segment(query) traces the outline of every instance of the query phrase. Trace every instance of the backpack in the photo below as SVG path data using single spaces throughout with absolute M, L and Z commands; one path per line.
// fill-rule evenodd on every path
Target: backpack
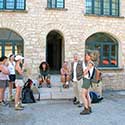
M 22 91 L 22 103 L 35 103 L 36 102 L 34 96 L 33 95 L 33 91 L 31 90 L 31 86 L 33 82 L 31 79 L 28 79 L 26 83 L 25 83 L 23 88 Z
M 101 74 L 102 74 L 100 70 L 99 70 L 95 67 L 94 67 L 92 75 L 90 79 L 92 83 L 99 83 L 102 79 Z
M 22 103 L 35 103 L 36 102 L 34 97 L 33 94 L 32 90 L 29 88 L 23 88 L 22 91 Z
M 101 95 L 99 95 L 95 92 L 94 91 L 90 91 L 89 94 L 91 99 L 91 103 L 98 103 L 104 98 L 99 96 Z

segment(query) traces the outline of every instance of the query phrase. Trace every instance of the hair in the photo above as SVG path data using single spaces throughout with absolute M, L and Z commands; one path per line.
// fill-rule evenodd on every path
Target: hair
M 78 53 L 75 53 L 72 55 L 77 56 L 78 56 Z
M 6 56 L 2 56 L 0 59 L 1 62 L 5 60 L 6 59 L 8 58 Z
M 44 70 L 43 69 L 42 65 L 45 64 L 46 66 L 46 70 L 50 69 L 49 68 L 49 66 L 47 62 L 42 62 L 39 67 L 40 70 Z
M 14 57 L 14 54 L 11 54 L 9 57 L 9 61 L 13 55 Z

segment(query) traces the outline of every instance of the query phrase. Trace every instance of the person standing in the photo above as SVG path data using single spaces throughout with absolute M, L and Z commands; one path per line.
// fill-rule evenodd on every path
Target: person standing
M 16 77 L 15 72 L 15 65 L 14 56 L 12 53 L 9 57 L 9 62 L 8 69 L 10 73 L 9 76 L 9 99 L 10 101 L 14 101 L 14 97 L 12 93 L 12 91 L 15 81 Z
M 23 77 L 23 71 L 24 67 L 20 66 L 22 65 L 22 60 L 25 58 L 20 55 L 17 55 L 15 58 L 16 63 L 15 67 L 16 75 L 15 85 L 16 87 L 15 102 L 15 110 L 23 110 L 24 108 L 21 103 L 21 100 L 20 99 L 22 87 L 24 86 Z
M 81 113 L 80 111 L 80 115 L 86 115 L 91 113 L 92 112 L 91 105 L 91 101 L 89 93 L 89 89 L 91 85 L 91 83 L 90 79 L 91 79 L 94 68 L 94 63 L 95 62 L 91 61 L 91 57 L 90 53 L 86 53 L 85 56 L 86 66 L 84 66 L 85 68 L 84 67 L 84 71 L 83 75 L 84 73 L 82 88 L 82 94 L 84 105 L 84 109 Z
M 82 88 L 81 87 L 82 83 L 83 79 L 82 81 L 83 75 L 83 69 L 82 60 L 81 62 L 78 58 L 78 54 L 76 52 L 74 55 L 74 60 L 71 64 L 71 79 L 73 83 L 74 97 L 75 95 L 74 100 L 74 104 L 79 104 L 78 107 L 82 107 L 83 106 L 82 95 Z
M 9 71 L 7 67 L 7 57 L 6 56 L 2 56 L 0 59 L 0 105 L 5 105 L 9 104 L 5 102 L 4 98 L 5 90 L 7 86 L 8 79 Z

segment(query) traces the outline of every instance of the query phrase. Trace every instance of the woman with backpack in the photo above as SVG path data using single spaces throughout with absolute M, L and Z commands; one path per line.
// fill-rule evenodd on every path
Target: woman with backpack
M 91 101 L 89 93 L 89 89 L 91 85 L 91 81 L 90 80 L 93 72 L 94 66 L 94 64 L 92 60 L 91 62 L 91 57 L 90 53 L 86 53 L 85 56 L 86 65 L 83 66 L 83 71 L 84 69 L 83 74 L 83 80 L 82 91 L 82 95 L 84 103 L 84 109 L 81 113 L 80 111 L 80 115 L 86 115 L 91 113 L 92 112 L 91 107 Z

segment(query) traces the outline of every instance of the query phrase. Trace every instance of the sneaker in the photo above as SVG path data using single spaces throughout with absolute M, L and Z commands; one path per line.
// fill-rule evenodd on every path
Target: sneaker
M 38 88 L 42 88 L 42 85 L 39 85 Z
M 81 102 L 78 106 L 79 108 L 84 106 L 83 105 Z
M 25 108 L 22 108 L 19 104 L 15 106 L 15 110 L 23 110 Z
M 69 82 L 67 80 L 66 85 L 69 85 Z
M 51 84 L 47 84 L 47 87 L 50 88 L 51 88 Z
M 24 107 L 20 101 L 18 105 L 22 108 L 24 108 Z
M 14 101 L 14 99 L 15 101 L 14 96 L 11 95 L 9 98 L 10 101 Z
M 75 105 L 79 104 L 80 102 L 79 101 L 75 101 L 74 104 Z
M 9 103 L 8 102 L 3 100 L 4 101 L 0 102 L 0 105 L 5 106 L 9 105 Z
M 73 99 L 73 103 L 77 101 L 77 98 L 75 96 Z

